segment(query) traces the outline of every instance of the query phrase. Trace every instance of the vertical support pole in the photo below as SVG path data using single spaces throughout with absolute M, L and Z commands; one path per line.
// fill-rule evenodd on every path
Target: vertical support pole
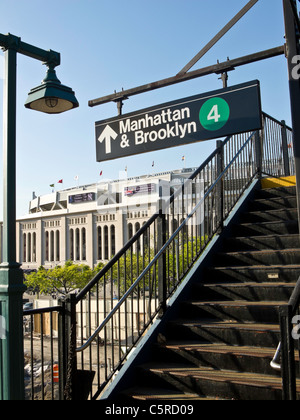
M 65 333 L 65 356 L 67 359 L 66 367 L 67 365 L 66 377 L 65 396 L 64 394 L 66 400 L 74 400 L 78 399 L 77 390 L 77 367 L 76 344 L 76 294 L 71 294 L 67 296 L 65 303 L 65 325 L 64 329 Z
M 261 136 L 259 131 L 258 130 L 255 134 L 255 155 L 257 176 L 260 180 L 262 177 L 262 165 L 263 159 L 262 154 L 263 148 Z
M 295 365 L 295 354 L 294 341 L 292 335 L 292 308 L 289 304 L 280 308 L 280 323 L 281 331 L 282 353 L 282 368 L 283 390 L 283 400 L 296 401 L 296 378 L 295 374 L 296 370 Z
M 163 253 L 158 261 L 158 291 L 159 301 L 161 308 L 159 316 L 163 316 L 165 314 L 167 307 L 167 274 L 166 269 L 167 265 L 166 260 L 166 253 Z M 163 247 L 166 242 L 167 233 L 166 218 L 164 202 L 161 198 L 160 203 L 160 214 L 158 220 L 157 232 L 158 238 L 157 242 L 158 252 Z M 161 197 L 161 190 L 160 195 Z
M 59 400 L 64 401 L 64 392 L 66 385 L 67 368 L 68 360 L 67 361 L 68 356 L 67 343 L 68 339 L 66 329 L 66 304 L 64 300 L 60 299 L 59 304 L 61 307 L 61 311 L 59 312 L 58 323 L 58 338 L 59 352 L 58 356 L 59 360 Z
M 223 220 L 224 222 L 224 184 L 223 177 L 219 182 L 217 186 L 216 193 L 216 223 L 218 227 L 218 232 L 221 233 L 223 229 L 224 225 Z M 219 140 L 216 143 L 216 145 L 218 150 L 217 161 L 217 178 L 221 175 L 224 170 L 224 156 L 223 141 Z
M 300 79 L 298 74 L 295 74 L 295 57 L 300 56 L 299 35 L 296 24 L 291 2 L 292 1 L 297 10 L 297 4 L 296 0 L 283 0 L 284 16 L 285 24 L 286 40 L 287 54 L 289 77 L 289 82 L 291 106 L 292 121 L 294 141 L 294 148 L 295 164 L 296 176 L 298 208 L 298 215 L 299 227 L 300 225 L 300 121 L 299 117 L 300 113 Z
M 282 125 L 281 131 L 282 135 L 282 148 L 284 167 L 284 173 L 286 177 L 290 176 L 290 172 L 289 157 L 288 149 L 287 130 L 286 123 L 283 119 L 283 121 L 281 121 Z
M 6 325 L 5 337 L 0 340 L 0 400 L 24 400 L 24 357 L 23 334 L 23 310 L 22 299 L 25 288 L 23 284 L 23 273 L 16 261 L 16 80 L 17 52 L 15 48 L 10 48 L 5 51 L 5 71 L 4 104 L 3 171 L 3 262 L 0 266 L 0 314 Z

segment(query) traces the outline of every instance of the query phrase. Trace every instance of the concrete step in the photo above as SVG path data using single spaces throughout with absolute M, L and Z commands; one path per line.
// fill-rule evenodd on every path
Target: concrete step
M 249 203 L 249 211 L 263 211 L 280 209 L 285 208 L 289 209 L 292 208 L 297 208 L 297 200 L 296 196 L 288 196 L 284 197 L 280 197 L 265 199 L 257 199 Z
M 210 343 L 221 343 L 236 346 L 244 346 L 267 347 L 274 348 L 274 354 L 280 340 L 280 331 L 279 324 L 274 324 L 242 323 L 226 321 L 221 322 L 216 320 L 201 319 L 192 321 L 189 321 L 185 319 L 178 319 L 168 323 L 167 340 L 173 341 L 179 338 L 184 341 L 200 341 Z
M 267 266 L 263 265 L 249 266 L 221 267 L 211 267 L 206 269 L 204 279 L 204 283 L 231 283 L 238 282 L 245 283 L 252 282 L 265 283 L 267 282 L 296 283 L 300 276 L 300 265 L 281 265 Z
M 270 199 L 282 197 L 285 198 L 291 196 L 296 196 L 296 187 L 294 186 L 292 187 L 288 187 L 274 188 L 257 190 L 256 193 L 256 199 Z
M 209 301 L 205 302 L 191 301 L 181 303 L 181 315 L 185 315 L 185 320 L 202 319 L 206 319 L 225 320 L 239 322 L 275 323 L 278 322 L 279 316 L 279 307 L 285 305 L 287 302 L 258 302 L 236 301 Z
M 225 240 L 224 247 L 228 252 L 241 251 L 271 250 L 277 250 L 299 248 L 300 250 L 300 237 L 298 233 L 293 235 L 271 235 L 263 236 L 241 237 L 235 237 Z
M 233 236 L 239 237 L 256 236 L 263 235 L 261 236 L 272 235 L 277 235 L 298 234 L 299 232 L 298 221 L 294 220 L 287 221 L 273 221 L 257 223 L 242 223 L 233 227 Z
M 288 302 L 297 283 L 286 284 L 288 283 L 253 283 L 235 283 L 203 284 L 194 284 L 194 296 L 196 296 L 203 301 L 212 300 L 224 300 L 244 300 L 252 302 L 263 301 L 270 301 L 279 302 L 281 301 Z
M 274 356 L 275 350 L 272 348 L 268 348 L 244 346 L 234 346 L 219 344 L 210 344 L 198 342 L 171 342 L 164 345 L 156 345 L 154 349 L 154 355 L 153 357 L 155 361 L 167 361 L 180 364 L 187 363 L 199 367 L 213 368 L 224 369 L 235 371 L 241 371 L 264 374 L 280 377 L 281 373 L 271 368 L 270 364 Z
M 215 266 L 225 266 L 229 268 L 233 266 L 245 266 L 247 265 L 252 266 L 261 265 L 270 266 L 282 264 L 283 265 L 292 265 L 296 264 L 300 262 L 300 249 L 287 249 L 283 250 L 270 250 L 250 251 L 236 252 L 220 253 L 215 256 L 214 260 Z
M 205 368 L 194 368 L 187 365 L 158 364 L 152 363 L 142 366 L 144 377 L 147 378 L 147 382 L 158 379 L 160 383 L 173 388 L 182 393 L 195 393 L 199 395 L 216 395 L 222 398 L 241 400 L 278 400 L 282 399 L 282 382 L 281 378 L 269 375 L 265 375 L 246 372 L 238 372 L 229 370 L 225 370 Z M 300 387 L 298 382 L 298 393 L 300 393 Z
M 214 397 L 210 397 L 200 396 L 194 393 L 186 393 L 178 391 L 173 389 L 152 387 L 141 386 L 128 389 L 123 395 L 123 399 L 127 399 L 129 398 L 138 401 L 163 401 L 161 402 L 170 401 L 168 402 L 177 401 L 200 401 L 219 400 L 219 398 Z M 153 414 L 159 413 L 158 408 L 153 406 Z M 190 412 L 185 410 L 183 414 L 187 414 Z M 179 414 L 174 411 L 173 414 Z
M 260 211 L 256 211 L 248 212 L 243 214 L 241 220 L 242 223 L 256 223 L 276 221 L 297 221 L 298 213 L 297 209 L 290 209 L 289 208 L 285 209 L 268 210 Z

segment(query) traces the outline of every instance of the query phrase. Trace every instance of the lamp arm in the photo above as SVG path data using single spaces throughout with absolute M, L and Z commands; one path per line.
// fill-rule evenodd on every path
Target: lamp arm
M 0 45 L 4 51 L 10 49 L 14 49 L 19 53 L 26 56 L 33 58 L 53 67 L 59 66 L 61 62 L 60 53 L 56 52 L 52 50 L 44 50 L 26 43 L 22 41 L 20 37 L 15 36 L 10 33 L 6 35 L 0 34 Z

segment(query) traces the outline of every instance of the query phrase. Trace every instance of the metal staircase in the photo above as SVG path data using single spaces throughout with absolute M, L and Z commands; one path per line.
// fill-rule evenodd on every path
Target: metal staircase
M 171 197 L 162 197 L 158 205 L 158 210 L 128 243 L 78 295 L 70 295 L 57 309 L 59 320 L 59 369 L 60 373 L 59 398 L 69 400 L 122 398 L 129 399 L 217 399 L 265 399 L 296 398 L 298 390 L 294 373 L 299 360 L 292 358 L 294 342 L 289 339 L 292 327 L 291 317 L 295 315 L 300 299 L 300 293 L 293 291 L 300 274 L 297 211 L 295 188 L 271 189 L 260 190 L 263 177 L 287 177 L 295 174 L 291 128 L 263 113 L 263 129 L 259 132 L 239 134 L 218 142 L 217 148 L 189 179 L 178 186 Z M 282 374 L 269 366 L 280 340 L 282 340 Z M 292 292 L 292 302 L 288 302 Z
M 279 307 L 286 304 L 294 289 L 300 273 L 300 243 L 297 219 L 295 187 L 266 190 L 256 190 L 255 199 L 249 202 L 247 211 L 242 213 L 240 222 L 231 227 L 232 236 L 223 240 L 222 251 L 214 255 L 211 266 L 206 267 L 202 274 L 196 275 L 188 297 L 180 302 L 176 318 L 169 321 L 164 327 L 145 362 L 135 368 L 135 387 L 112 395 L 140 400 L 157 399 L 167 400 L 178 399 L 205 399 L 270 400 L 282 399 L 282 381 L 280 372 L 272 369 L 270 365 L 280 338 L 280 329 L 278 321 Z M 298 397 L 300 392 L 300 380 L 297 384 Z

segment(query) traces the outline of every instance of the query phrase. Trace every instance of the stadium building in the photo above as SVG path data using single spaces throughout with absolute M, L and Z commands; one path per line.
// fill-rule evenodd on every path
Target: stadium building
M 113 181 L 104 181 L 100 183 L 62 190 L 38 197 L 33 194 L 33 198 L 29 204 L 29 214 L 17 220 L 17 260 L 21 263 L 24 270 L 33 270 L 42 265 L 46 268 L 52 268 L 58 265 L 63 265 L 66 261 L 71 260 L 77 263 L 83 263 L 93 267 L 99 263 L 110 260 L 157 210 L 160 199 L 169 197 L 177 187 L 186 181 L 195 169 L 191 168 Z M 2 223 L 0 233 L 2 246 Z M 2 262 L 2 248 L 0 253 Z M 181 222 L 176 220 L 172 223 Z

